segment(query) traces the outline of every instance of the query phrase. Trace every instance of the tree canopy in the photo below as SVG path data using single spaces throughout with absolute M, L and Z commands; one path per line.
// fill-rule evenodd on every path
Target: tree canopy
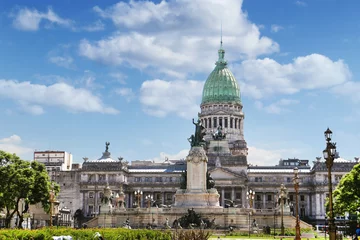
M 333 193 L 334 200 L 334 204 L 333 209 L 334 209 L 334 213 L 344 215 L 345 212 L 354 213 L 360 209 L 360 164 L 356 164 L 350 172 L 343 177 Z
M 10 221 L 16 213 L 19 217 L 17 223 L 18 227 L 21 227 L 23 219 L 23 215 L 28 212 L 29 204 L 41 203 L 47 213 L 49 210 L 49 200 L 51 188 L 54 188 L 55 193 L 59 193 L 59 186 L 57 185 L 53 186 L 50 180 L 45 167 L 44 164 L 34 161 L 30 162 L 30 161 L 21 160 L 18 156 L 0 150 L 0 209 L 3 209 L 6 215 L 5 223 L 6 227 L 10 227 Z

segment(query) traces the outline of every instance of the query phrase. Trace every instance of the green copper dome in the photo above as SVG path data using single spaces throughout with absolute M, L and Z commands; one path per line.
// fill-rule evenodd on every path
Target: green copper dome
M 216 66 L 209 76 L 206 81 L 203 89 L 202 100 L 202 104 L 209 103 L 241 103 L 240 94 L 240 89 L 236 80 L 234 76 L 231 71 L 227 67 L 227 61 L 223 59 L 225 52 L 222 47 L 222 42 L 221 46 L 218 51 L 219 57 L 218 61 L 216 62 Z

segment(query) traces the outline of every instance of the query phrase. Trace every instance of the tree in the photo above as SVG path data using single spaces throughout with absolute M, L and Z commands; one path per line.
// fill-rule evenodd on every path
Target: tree
M 350 172 L 343 177 L 333 193 L 334 199 L 334 204 L 333 209 L 335 214 L 339 214 L 343 215 L 347 212 L 352 213 L 359 211 L 360 205 L 360 164 L 356 164 Z
M 57 185 L 53 186 L 50 180 L 45 167 L 44 164 L 34 161 L 31 162 L 22 160 L 17 156 L 0 150 L 0 193 L 4 193 L 0 197 L 0 209 L 4 210 L 6 215 L 5 222 L 5 227 L 9 228 L 11 220 L 16 213 L 18 216 L 17 226 L 21 228 L 24 216 L 24 214 L 28 212 L 29 206 L 31 204 L 41 203 L 47 213 L 50 209 L 49 197 L 51 188 L 53 187 L 56 195 L 59 191 L 59 186 Z

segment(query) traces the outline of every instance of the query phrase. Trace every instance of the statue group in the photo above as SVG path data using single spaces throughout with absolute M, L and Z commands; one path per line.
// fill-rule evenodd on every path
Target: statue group
M 189 143 L 190 141 L 191 147 L 204 146 L 206 142 L 204 140 L 204 136 L 206 135 L 205 128 L 202 124 L 200 118 L 196 123 L 193 118 L 192 121 L 195 126 L 195 134 L 192 134 L 188 139 Z

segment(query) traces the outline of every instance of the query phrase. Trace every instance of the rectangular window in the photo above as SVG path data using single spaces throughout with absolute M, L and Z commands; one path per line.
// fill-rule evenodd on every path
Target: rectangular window
M 141 182 L 141 177 L 135 177 L 135 182 Z
M 94 198 L 94 192 L 89 192 L 89 198 Z
M 241 199 L 241 193 L 240 192 L 236 192 L 236 199 Z
M 304 195 L 300 195 L 300 201 L 305 201 L 305 196 Z
M 216 128 L 217 126 L 217 118 L 214 118 L 214 122 L 213 127 Z
M 171 201 L 172 199 L 172 194 L 171 193 L 167 193 L 166 195 L 166 199 L 167 201 Z
M 228 128 L 228 118 L 225 118 L 224 121 L 224 127 L 227 128 Z
M 225 192 L 225 199 L 231 199 L 231 195 L 230 192 Z
M 272 201 L 272 195 L 267 195 L 267 201 Z
M 155 180 L 157 182 L 162 182 L 162 177 L 156 177 Z
M 261 195 L 257 194 L 256 197 L 256 201 L 261 201 Z
M 219 118 L 219 126 L 223 126 L 222 118 Z
M 230 118 L 230 128 L 233 128 L 233 118 Z
M 211 123 L 211 118 L 207 119 L 209 120 L 209 128 L 212 128 Z
M 294 195 L 289 195 L 289 197 L 290 201 L 294 201 Z
M 289 177 L 287 177 L 287 182 L 291 182 L 291 178 Z
M 262 177 L 255 177 L 255 182 L 262 182 L 262 180 L 263 182 Z

